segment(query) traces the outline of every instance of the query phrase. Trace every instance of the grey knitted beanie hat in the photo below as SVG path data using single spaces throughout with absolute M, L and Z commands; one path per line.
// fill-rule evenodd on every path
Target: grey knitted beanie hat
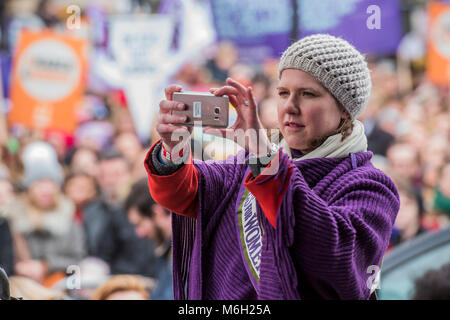
M 279 79 L 283 70 L 291 68 L 301 70 L 308 73 L 321 82 L 342 105 L 349 113 L 353 120 L 362 113 L 366 107 L 369 99 L 371 88 L 371 84 L 370 73 L 364 58 L 353 46 L 343 39 L 326 34 L 315 34 L 301 39 L 294 43 L 285 50 L 280 60 L 278 71 Z

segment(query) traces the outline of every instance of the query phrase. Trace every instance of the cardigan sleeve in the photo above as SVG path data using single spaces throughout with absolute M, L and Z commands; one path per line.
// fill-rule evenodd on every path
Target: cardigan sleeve
M 190 151 L 188 160 L 177 167 L 172 165 L 166 168 L 166 172 L 161 172 L 162 163 L 155 167 L 154 162 L 155 161 L 154 153 L 158 151 L 161 143 L 161 139 L 153 145 L 148 152 L 146 159 L 144 163 L 148 175 L 149 187 L 152 198 L 158 203 L 170 211 L 187 217 L 196 218 L 198 214 L 199 206 L 199 201 L 198 192 L 202 192 L 202 210 L 206 211 L 205 215 L 210 216 L 215 213 L 221 204 L 226 203 L 225 199 L 230 199 L 235 192 L 233 186 L 238 185 L 242 177 L 235 175 L 239 168 L 245 165 L 245 157 L 249 154 L 242 152 L 235 156 L 231 156 L 224 160 L 216 161 L 209 160 L 207 161 L 193 160 Z M 201 190 L 198 188 L 201 184 Z
M 272 192 L 265 192 L 265 199 L 262 192 L 254 192 L 255 197 L 264 211 L 264 204 L 271 203 L 266 198 L 273 197 L 272 202 L 280 201 L 270 209 L 276 223 L 273 240 L 279 268 L 284 270 L 284 286 L 292 288 L 291 283 L 301 286 L 302 281 L 307 281 L 322 297 L 332 299 L 369 299 L 370 293 L 369 277 L 373 275 L 369 266 L 379 266 L 388 243 L 393 224 L 399 209 L 399 200 L 396 187 L 390 179 L 380 171 L 373 168 L 357 168 L 348 172 L 340 177 L 329 186 L 329 196 L 321 198 L 307 184 L 300 170 L 296 167 L 292 168 L 288 162 L 280 162 L 280 169 L 290 175 L 281 201 L 277 200 L 272 186 Z M 252 181 L 254 189 L 263 187 L 275 179 L 268 179 L 257 186 L 259 176 Z
M 280 150 L 278 155 L 274 157 L 267 167 L 265 167 L 261 173 L 254 177 L 252 173 L 248 173 L 244 180 L 244 185 L 255 197 L 260 205 L 262 210 L 272 227 L 276 228 L 276 216 L 284 196 L 289 185 L 289 180 L 294 168 L 293 164 L 289 161 L 287 157 L 279 157 L 284 154 Z M 282 172 L 278 166 L 281 158 L 286 164 L 281 168 L 285 168 L 288 172 Z M 272 177 L 275 170 L 276 174 Z
M 166 174 L 159 171 L 152 162 L 153 153 L 158 152 L 161 143 L 161 139 L 152 146 L 148 152 L 144 163 L 147 173 L 149 189 L 151 195 L 154 200 L 162 206 L 170 211 L 187 217 L 196 218 L 198 209 L 197 197 L 198 181 L 198 172 L 193 165 L 191 153 L 189 152 L 188 162 L 176 168 L 170 168 Z

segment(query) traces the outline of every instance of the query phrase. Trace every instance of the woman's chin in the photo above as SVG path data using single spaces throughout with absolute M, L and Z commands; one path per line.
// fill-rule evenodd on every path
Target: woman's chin
M 285 137 L 287 144 L 290 148 L 295 149 L 300 151 L 306 149 L 306 146 L 304 142 L 298 140 L 300 139 L 297 139 L 299 138 L 287 136 L 289 137 Z

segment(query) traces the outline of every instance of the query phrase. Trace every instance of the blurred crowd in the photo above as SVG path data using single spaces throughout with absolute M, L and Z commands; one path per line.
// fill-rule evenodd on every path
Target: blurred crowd
M 145 142 L 138 138 L 124 92 L 117 89 L 100 92 L 87 88 L 83 120 L 73 137 L 55 130 L 36 131 L 10 125 L 2 137 L 0 153 L 0 265 L 9 275 L 11 282 L 11 294 L 29 299 L 171 299 L 170 215 L 149 197 L 144 161 L 148 147 L 158 139 L 154 129 Z M 450 225 L 450 92 L 448 87 L 438 87 L 429 82 L 424 73 L 426 66 L 423 58 L 400 65 L 396 57 L 369 57 L 373 86 L 369 107 L 361 117 L 365 127 L 370 151 L 374 152 L 373 165 L 389 174 L 398 186 L 401 204 L 388 250 L 423 233 L 436 231 Z M 268 59 L 256 65 L 240 62 L 238 49 L 230 42 L 221 42 L 183 66 L 171 81 L 182 85 L 184 90 L 203 91 L 222 85 L 228 76 L 253 87 L 261 121 L 267 129 L 277 129 L 276 97 L 277 73 L 277 59 Z M 237 146 L 216 138 L 202 136 L 201 131 L 194 131 L 192 142 L 194 157 L 204 159 L 222 159 L 238 150 Z M 49 27 L 57 28 L 65 17 L 46 4 L 52 1 L 39 1 L 39 6 L 33 8 L 35 16 Z M 157 1 L 131 1 L 135 9 L 150 12 Z M 3 3 L 2 27 L 16 14 Z M 3 51 L 11 50 L 3 40 Z M 404 86 L 406 69 L 408 85 Z

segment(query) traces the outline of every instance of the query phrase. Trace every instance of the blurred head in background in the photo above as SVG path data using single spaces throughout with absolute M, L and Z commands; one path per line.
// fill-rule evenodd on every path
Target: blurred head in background
M 446 163 L 439 172 L 439 178 L 434 193 L 433 209 L 440 213 L 445 215 L 450 219 L 450 163 Z
M 94 177 L 98 174 L 98 168 L 99 156 L 97 152 L 93 149 L 87 148 L 77 148 L 72 157 L 70 164 L 70 172 L 84 172 Z
M 135 275 L 118 275 L 111 278 L 99 287 L 97 289 L 92 296 L 90 300 L 149 300 L 149 295 L 147 289 L 146 284 L 143 279 L 139 276 Z
M 15 192 L 14 187 L 12 183 L 9 179 L 4 178 L 0 178 L 0 207 L 4 205 L 6 205 L 12 202 L 15 198 Z
M 145 177 L 134 184 L 125 202 L 125 209 L 129 220 L 136 230 L 136 234 L 140 237 L 145 237 L 154 240 L 157 245 L 164 243 L 171 238 L 171 217 L 169 213 L 152 199 L 148 187 L 147 180 Z
M 421 217 L 423 213 L 418 196 L 407 180 L 402 178 L 395 180 L 396 186 L 397 184 L 400 200 L 400 208 L 394 224 L 394 229 L 391 244 L 395 245 L 399 243 L 413 238 L 421 232 Z
M 389 170 L 393 173 L 398 177 L 402 179 L 406 179 L 412 183 L 414 178 L 419 174 L 420 168 L 419 155 L 416 149 L 412 146 L 408 144 L 404 143 L 396 143 L 389 148 L 387 152 L 387 157 Z
M 27 191 L 27 195 L 29 200 L 32 205 L 40 210 L 45 211 L 53 209 L 57 205 L 58 197 L 60 194 L 60 189 L 63 182 L 63 170 L 58 161 L 57 155 L 52 146 L 44 142 L 38 141 L 30 144 L 25 147 L 22 156 L 22 160 L 24 168 L 23 184 Z
M 135 133 L 131 132 L 122 132 L 114 138 L 114 145 L 115 149 L 123 155 L 129 163 L 134 163 L 142 150 L 142 145 L 139 139 Z
M 82 208 L 97 196 L 98 190 L 97 182 L 94 177 L 86 173 L 80 172 L 76 173 L 73 173 L 67 176 L 64 186 L 64 191 L 67 197 L 71 199 L 74 203 L 77 209 L 81 209 Z
M 99 164 L 99 172 L 97 178 L 98 183 L 107 202 L 112 205 L 119 205 L 128 194 L 131 180 L 131 169 L 130 164 L 124 156 L 118 152 L 113 150 L 110 150 L 101 154 Z

